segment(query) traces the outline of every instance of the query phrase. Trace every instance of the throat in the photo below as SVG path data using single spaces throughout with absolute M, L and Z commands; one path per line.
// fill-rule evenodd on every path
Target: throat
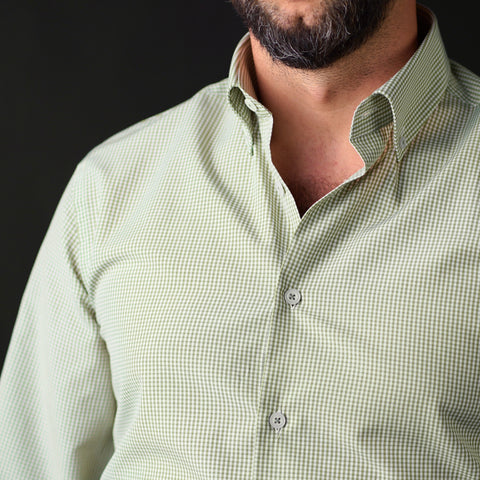
M 314 177 L 302 180 L 297 179 L 293 180 L 285 181 L 295 201 L 300 217 L 302 217 L 310 207 L 340 185 L 355 172 L 350 175 L 347 175 L 335 181 L 326 178 L 318 177 Z
M 312 205 L 332 191 L 366 165 L 356 150 L 352 148 L 342 153 L 339 152 L 329 158 L 324 157 L 319 161 L 302 161 L 300 158 L 296 161 L 292 161 L 292 157 L 288 158 L 272 151 L 272 162 L 287 186 L 295 200 L 301 218 Z

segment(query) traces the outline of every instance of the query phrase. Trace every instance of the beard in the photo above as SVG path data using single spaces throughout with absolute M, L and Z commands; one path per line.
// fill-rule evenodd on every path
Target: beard
M 320 4 L 309 17 L 314 19 L 307 24 L 302 15 L 290 18 L 283 18 L 279 9 L 268 4 L 268 0 L 230 0 L 247 27 L 267 51 L 274 61 L 278 61 L 289 67 L 300 69 L 314 70 L 329 67 L 335 62 L 358 49 L 380 28 L 395 0 L 319 0 Z

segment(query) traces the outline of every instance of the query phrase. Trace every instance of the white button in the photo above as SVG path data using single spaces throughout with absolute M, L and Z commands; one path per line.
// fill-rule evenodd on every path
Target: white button
M 244 101 L 247 107 L 254 112 L 258 111 L 256 106 L 250 98 L 246 97 Z
M 269 422 L 273 429 L 278 433 L 280 429 L 284 427 L 286 423 L 286 418 L 284 414 L 279 411 L 277 411 L 270 415 Z
M 300 291 L 296 289 L 290 288 L 284 294 L 286 302 L 291 306 L 293 307 L 299 304 L 301 300 L 301 295 Z
M 277 190 L 282 197 L 285 193 L 285 192 L 284 188 L 280 180 L 276 180 L 278 181 L 275 181 L 275 185 Z
M 407 143 L 405 137 L 403 136 L 401 138 L 400 136 L 399 142 L 399 146 L 401 150 L 402 148 L 402 150 L 406 147 Z

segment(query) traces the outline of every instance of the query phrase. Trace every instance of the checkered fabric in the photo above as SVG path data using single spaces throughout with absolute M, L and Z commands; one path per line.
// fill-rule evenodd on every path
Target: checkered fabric
M 95 147 L 78 164 L 62 196 L 34 264 L 21 304 L 0 381 L 0 479 L 5 480 L 254 480 L 480 479 L 480 183 L 480 78 L 447 57 L 434 14 L 419 5 L 418 9 L 423 42 L 405 66 L 359 105 L 354 114 L 350 139 L 366 166 L 299 215 L 294 198 L 270 159 L 271 113 L 254 97 L 251 48 L 248 33 L 234 52 L 229 78 L 207 87 L 182 104 L 131 126 Z

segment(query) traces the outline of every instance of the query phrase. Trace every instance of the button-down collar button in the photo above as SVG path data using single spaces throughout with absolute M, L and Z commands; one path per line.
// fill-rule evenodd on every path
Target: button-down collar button
M 360 117 L 363 119 L 368 117 L 371 116 L 372 112 L 372 110 L 367 110 L 361 114 Z
M 399 147 L 402 151 L 407 145 L 407 144 L 406 140 L 404 136 L 401 136 L 399 139 Z
M 277 433 L 285 426 L 286 422 L 286 418 L 284 414 L 279 411 L 272 413 L 269 418 L 269 421 L 271 426 Z
M 254 112 L 258 111 L 257 110 L 257 108 L 253 101 L 250 98 L 246 97 L 244 101 L 247 107 Z
M 285 191 L 283 186 L 280 180 L 276 180 L 275 182 L 275 186 L 279 194 L 282 196 L 285 194 Z
M 300 291 L 296 289 L 290 288 L 285 292 L 284 296 L 287 303 L 292 307 L 293 307 L 299 304 L 301 300 L 301 295 Z

